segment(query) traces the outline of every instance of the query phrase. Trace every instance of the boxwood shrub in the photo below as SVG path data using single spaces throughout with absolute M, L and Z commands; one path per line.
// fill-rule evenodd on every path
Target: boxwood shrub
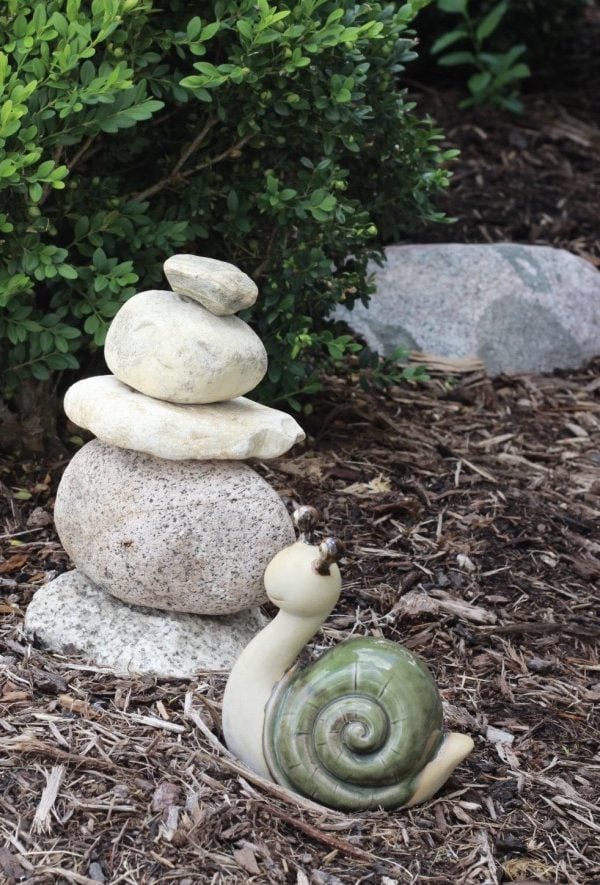
M 332 331 L 326 320 L 336 302 L 368 297 L 367 260 L 380 255 L 382 242 L 407 233 L 415 223 L 440 219 L 430 198 L 448 183 L 447 154 L 439 149 L 440 133 L 418 115 L 397 82 L 414 53 L 415 40 L 409 26 L 425 0 L 400 4 L 322 0 L 221 0 L 191 3 L 178 0 L 6 0 L 0 12 L 0 255 L 0 396 L 15 411 L 32 379 L 47 386 L 86 368 L 103 343 L 107 326 L 120 305 L 137 290 L 165 285 L 160 265 L 174 251 L 189 251 L 231 261 L 255 278 L 262 293 L 257 305 L 244 315 L 269 346 L 270 368 L 261 396 L 297 407 L 301 395 L 316 390 L 318 370 L 354 346 L 350 338 Z

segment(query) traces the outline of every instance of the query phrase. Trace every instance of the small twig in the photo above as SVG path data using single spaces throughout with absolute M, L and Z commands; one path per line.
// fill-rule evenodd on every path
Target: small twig
M 249 133 L 238 142 L 227 149 L 212 159 L 196 166 L 192 169 L 181 174 L 181 177 L 186 178 L 204 169 L 212 166 L 241 150 L 241 149 L 256 133 Z
M 68 164 L 70 173 L 71 173 L 83 157 L 87 152 L 97 137 L 97 133 L 89 136 L 79 150 Z
M 65 765 L 59 765 L 52 768 L 47 777 L 46 785 L 41 795 L 39 803 L 36 810 L 32 825 L 32 831 L 36 833 L 49 832 L 50 828 L 50 815 L 57 797 L 65 772 Z
M 131 198 L 136 202 L 141 202 L 151 197 L 180 178 L 189 176 L 192 172 L 181 173 L 181 169 L 189 159 L 199 148 L 210 131 L 218 122 L 217 118 L 209 118 L 205 125 L 189 144 L 183 148 L 179 158 L 169 175 L 142 191 L 136 194 Z
M 254 280 L 260 279 L 268 267 L 270 262 L 273 250 L 276 240 L 280 233 L 278 226 L 274 226 L 269 239 L 263 260 L 261 262 L 255 269 L 251 275 Z
M 173 177 L 177 176 L 183 166 L 192 155 L 199 147 L 210 130 L 217 122 L 217 118 L 210 118 L 200 132 L 183 150 L 178 161 L 175 166 L 172 173 Z
M 29 738 L 20 735 L 12 738 L 0 739 L 0 751 L 7 753 L 26 753 L 48 757 L 79 765 L 84 765 L 91 768 L 95 767 L 113 770 L 125 767 L 115 762 L 96 757 L 90 757 L 61 750 L 34 738 Z
M 63 878 L 70 882 L 76 883 L 76 885 L 97 885 L 97 880 L 69 870 L 61 867 L 41 867 L 36 869 L 36 875 L 50 875 L 54 877 Z
M 433 588 L 428 592 L 436 601 L 437 606 L 440 610 L 472 622 L 479 623 L 494 624 L 498 618 L 493 611 L 474 605 L 464 600 L 452 597 L 449 593 L 441 589 Z
M 35 528 L 14 533 L 7 533 L 0 536 L 0 540 L 5 540 L 20 537 L 25 535 L 42 531 L 48 527 L 46 526 L 43 526 Z
M 590 627 L 578 624 L 551 622 L 516 622 L 493 626 L 478 626 L 478 629 L 489 634 L 535 634 L 542 635 L 563 632 L 569 634 L 580 635 L 590 637 L 596 637 L 600 636 L 600 628 Z
M 344 854 L 365 862 L 373 863 L 379 860 L 376 856 L 352 844 L 346 840 L 342 839 L 287 813 L 275 805 L 258 802 L 254 802 L 255 806 L 269 814 L 277 817 L 289 825 L 323 844 Z M 385 861 L 395 867 L 397 865 L 391 861 Z

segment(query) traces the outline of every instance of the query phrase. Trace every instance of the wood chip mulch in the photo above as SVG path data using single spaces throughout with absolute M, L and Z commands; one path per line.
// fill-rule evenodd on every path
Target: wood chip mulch
M 219 727 L 224 676 L 204 673 L 190 683 L 116 678 L 75 658 L 60 658 L 30 645 L 22 633 L 23 612 L 38 586 L 70 566 L 49 521 L 55 488 L 65 463 L 0 464 L 0 883 L 49 883 L 285 883 L 327 885 L 342 883 L 600 883 L 599 755 L 600 641 L 600 361 L 578 372 L 489 380 L 477 373 L 434 377 L 423 385 L 391 389 L 386 395 L 362 392 L 351 377 L 331 382 L 306 423 L 310 440 L 288 457 L 256 466 L 291 506 L 300 501 L 321 507 L 326 531 L 343 539 L 345 590 L 340 604 L 315 644 L 316 652 L 351 635 L 383 636 L 403 642 L 426 660 L 439 682 L 449 727 L 472 734 L 476 748 L 435 800 L 409 811 L 347 815 L 316 808 L 253 776 L 223 751 Z

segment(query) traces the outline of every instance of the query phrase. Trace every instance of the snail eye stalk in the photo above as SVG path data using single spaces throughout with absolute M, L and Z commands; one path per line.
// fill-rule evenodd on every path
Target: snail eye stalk
M 321 516 L 318 510 L 311 506 L 301 506 L 294 511 L 293 516 L 294 522 L 300 533 L 299 540 L 305 543 L 312 544 L 314 540 L 314 531 L 321 521 Z
M 342 545 L 337 539 L 330 537 L 324 540 L 319 546 L 319 554 L 316 560 L 313 561 L 312 566 L 317 573 L 324 576 L 330 574 L 330 566 L 340 558 L 342 550 Z

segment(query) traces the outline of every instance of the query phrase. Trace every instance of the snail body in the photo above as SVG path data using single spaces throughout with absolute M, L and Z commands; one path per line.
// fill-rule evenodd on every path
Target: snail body
M 274 556 L 265 573 L 266 594 L 281 609 L 275 619 L 250 642 L 232 669 L 223 700 L 223 729 L 228 747 L 254 771 L 322 804 L 347 810 L 410 806 L 430 798 L 474 746 L 470 736 L 444 733 L 441 700 L 432 675 L 420 660 L 401 645 L 383 639 L 359 638 L 343 642 L 303 669 L 291 667 L 305 644 L 313 637 L 338 600 L 342 582 L 336 565 L 322 567 L 320 549 L 299 541 Z

